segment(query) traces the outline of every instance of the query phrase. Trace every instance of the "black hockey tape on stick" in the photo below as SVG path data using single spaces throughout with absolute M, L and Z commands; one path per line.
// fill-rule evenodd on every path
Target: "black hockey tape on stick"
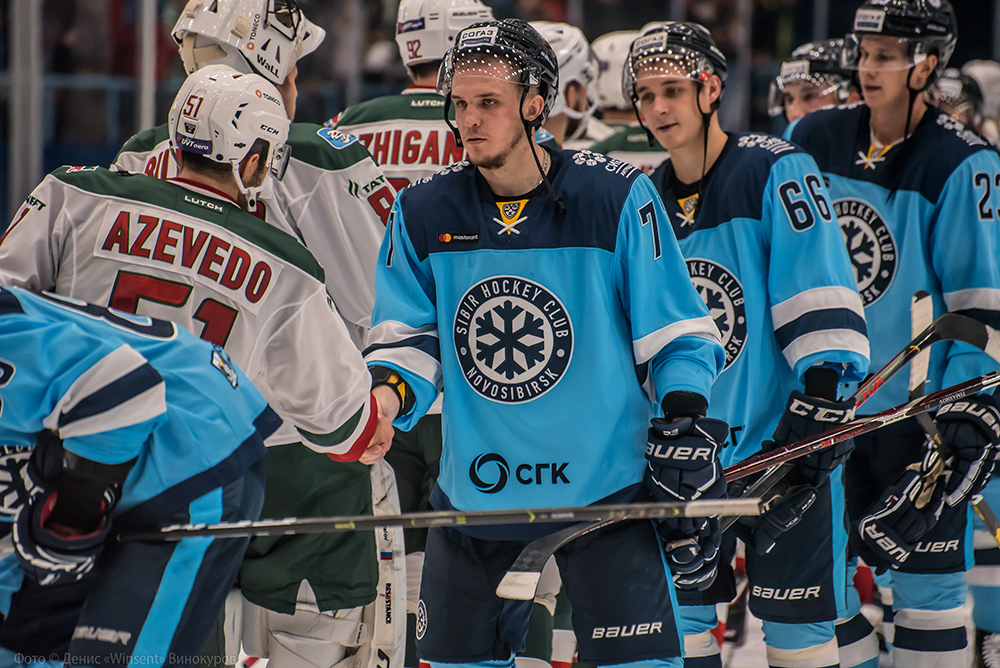
M 402 526 L 408 528 L 424 528 L 438 526 L 464 526 L 532 524 L 586 520 L 592 521 L 638 519 L 657 519 L 687 517 L 760 515 L 758 499 L 736 499 L 732 500 L 702 500 L 676 503 L 660 502 L 502 510 L 413 512 L 394 515 L 369 516 L 293 517 L 281 519 L 209 524 L 181 524 L 119 535 L 121 541 L 175 541 L 194 536 L 238 537 L 319 533 L 335 531 L 363 531 L 385 526 Z

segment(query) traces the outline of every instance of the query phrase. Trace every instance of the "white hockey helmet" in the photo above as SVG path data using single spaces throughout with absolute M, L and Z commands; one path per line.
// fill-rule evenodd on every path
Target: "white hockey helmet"
M 252 203 L 256 201 L 269 175 L 281 179 L 289 154 L 286 142 L 290 124 L 280 94 L 274 85 L 259 75 L 241 73 L 225 65 L 209 65 L 188 76 L 175 97 L 168 115 L 168 129 L 171 148 L 199 155 L 215 162 L 231 165 L 239 188 Z M 255 186 L 245 186 L 239 173 L 240 165 L 258 139 L 264 139 L 270 146 L 265 156 L 266 173 L 263 182 Z
M 595 83 L 595 95 L 599 109 L 618 109 L 631 110 L 631 102 L 624 97 L 622 90 L 622 75 L 632 42 L 640 35 L 639 31 L 616 31 L 599 36 L 592 42 L 591 47 L 597 59 L 599 71 Z
M 401 0 L 398 9 L 395 39 L 403 62 L 408 67 L 423 63 L 443 60 L 445 54 L 453 45 L 458 32 L 474 23 L 494 20 L 493 11 L 479 0 Z
M 596 109 L 596 102 L 594 86 L 598 72 L 598 63 L 582 30 L 569 24 L 543 21 L 534 21 L 529 24 L 535 28 L 550 45 L 557 56 L 559 72 L 559 92 L 549 116 L 564 114 L 575 120 L 588 119 Z M 572 82 L 587 87 L 588 109 L 582 112 L 566 107 L 565 91 Z
M 325 37 L 325 31 L 307 19 L 298 7 L 295 0 L 189 0 L 172 32 L 173 39 L 178 43 L 185 70 L 189 74 L 208 64 L 225 64 L 243 73 L 257 73 L 275 84 L 282 84 L 299 59 L 315 50 Z

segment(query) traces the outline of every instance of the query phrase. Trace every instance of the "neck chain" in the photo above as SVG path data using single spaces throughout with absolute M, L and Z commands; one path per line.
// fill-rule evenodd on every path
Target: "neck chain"
M 543 182 L 546 174 L 549 167 L 550 159 L 549 153 L 547 151 L 543 151 L 544 153 L 542 164 L 541 175 L 539 179 L 530 190 L 532 191 L 539 187 Z

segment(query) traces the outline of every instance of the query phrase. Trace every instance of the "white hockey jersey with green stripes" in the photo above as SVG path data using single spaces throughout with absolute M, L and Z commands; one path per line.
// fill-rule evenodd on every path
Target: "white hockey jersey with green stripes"
M 263 210 L 255 212 L 269 223 L 295 236 L 308 247 L 325 271 L 327 288 L 342 318 L 360 328 L 368 329 L 374 300 L 374 268 L 387 217 L 395 198 L 395 191 L 360 142 L 341 132 L 310 123 L 291 123 L 287 144 L 292 148 L 291 156 L 282 181 L 269 179 L 261 198 Z M 167 126 L 163 125 L 134 135 L 120 151 L 112 168 L 164 178 L 177 176 L 177 164 L 169 149 Z
M 0 285 L 45 290 L 129 312 L 174 321 L 205 340 L 222 345 L 286 423 L 268 443 L 304 442 L 317 451 L 348 461 L 357 459 L 368 444 L 376 419 L 370 408 L 370 375 L 325 290 L 323 269 L 298 240 L 245 212 L 222 193 L 181 180 L 169 181 L 95 167 L 61 167 L 46 177 L 19 209 L 0 242 Z

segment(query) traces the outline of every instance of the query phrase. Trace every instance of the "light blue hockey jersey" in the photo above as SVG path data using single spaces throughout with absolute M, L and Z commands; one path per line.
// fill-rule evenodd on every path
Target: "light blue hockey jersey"
M 863 309 L 831 205 L 814 161 L 799 148 L 779 138 L 760 134 L 730 134 L 724 149 L 704 180 L 700 206 L 695 213 L 694 200 L 677 195 L 671 162 L 664 162 L 651 177 L 661 194 L 692 280 L 719 326 L 726 352 L 726 366 L 713 388 L 708 415 L 729 422 L 733 447 L 724 448 L 720 459 L 727 465 L 758 452 L 762 441 L 771 437 L 791 391 L 802 389 L 802 374 L 813 365 L 832 366 L 848 380 L 858 381 L 867 373 L 869 352 Z
M 221 350 L 169 322 L 111 310 L 59 295 L 34 293 L 18 288 L 0 289 L 0 444 L 33 446 L 39 431 L 53 429 L 63 440 L 66 449 L 86 459 L 109 465 L 136 460 L 123 486 L 121 499 L 114 511 L 117 516 L 129 511 L 130 524 L 146 524 L 219 486 L 236 479 L 264 454 L 262 439 L 275 430 L 280 421 L 248 379 Z
M 400 429 L 411 429 L 444 386 L 443 428 L 444 446 L 438 483 L 450 505 L 464 510 L 588 504 L 641 482 L 647 428 L 657 403 L 670 390 L 687 390 L 706 396 L 725 359 L 714 323 L 692 286 L 660 200 L 649 179 L 633 166 L 589 152 L 553 151 L 552 184 L 567 208 L 562 216 L 543 188 L 523 200 L 497 203 L 477 169 L 461 162 L 403 191 L 394 206 L 376 273 L 376 300 L 366 362 L 399 370 L 417 396 L 415 409 L 395 422 Z
M 864 103 L 814 112 L 791 125 L 786 134 L 812 154 L 824 175 L 846 241 L 864 304 L 872 348 L 872 370 L 879 368 L 911 340 L 909 309 L 914 292 L 925 289 L 933 298 L 936 316 L 948 311 L 967 314 L 995 327 L 1000 325 L 1000 158 L 982 137 L 936 109 L 928 108 L 909 141 L 884 152 L 870 153 L 870 111 Z M 997 363 L 967 344 L 941 343 L 932 347 L 927 391 L 939 389 L 995 369 Z M 907 400 L 906 374 L 899 374 L 865 403 L 864 412 L 875 412 Z

